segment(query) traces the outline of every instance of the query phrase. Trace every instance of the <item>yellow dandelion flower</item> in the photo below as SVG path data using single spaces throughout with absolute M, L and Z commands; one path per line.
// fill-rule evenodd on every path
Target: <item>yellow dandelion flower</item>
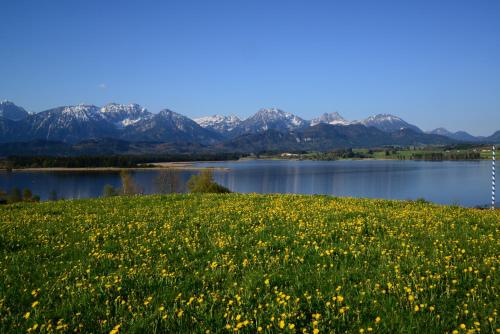
M 111 331 L 110 330 L 109 334 L 115 334 L 119 332 L 121 325 L 119 324 L 117 325 L 115 325 Z

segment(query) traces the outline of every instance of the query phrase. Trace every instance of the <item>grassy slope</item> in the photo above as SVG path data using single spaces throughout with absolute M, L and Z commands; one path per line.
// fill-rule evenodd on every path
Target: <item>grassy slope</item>
M 109 332 L 114 328 L 124 332 L 235 332 L 235 327 L 242 331 L 255 332 L 261 327 L 263 332 L 288 331 L 351 332 L 422 333 L 467 332 L 459 327 L 480 328 L 482 333 L 494 332 L 497 325 L 499 245 L 498 239 L 500 212 L 437 206 L 419 203 L 290 195 L 191 195 L 127 197 L 6 206 L 0 207 L 0 332 L 55 331 Z

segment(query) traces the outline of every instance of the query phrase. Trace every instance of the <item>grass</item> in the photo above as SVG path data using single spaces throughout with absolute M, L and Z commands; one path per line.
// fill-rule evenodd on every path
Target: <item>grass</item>
M 499 244 L 500 211 L 469 209 L 413 202 L 336 198 L 324 196 L 223 194 L 122 197 L 1 206 L 0 214 L 0 333 L 46 332 L 141 333 L 173 332 L 222 333 L 236 332 L 365 333 L 439 333 L 498 332 Z

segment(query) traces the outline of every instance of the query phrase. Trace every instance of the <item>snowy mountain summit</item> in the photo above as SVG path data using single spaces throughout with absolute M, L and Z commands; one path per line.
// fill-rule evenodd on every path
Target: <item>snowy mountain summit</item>
M 145 119 L 150 119 L 152 115 L 147 109 L 137 104 L 130 104 L 126 105 L 124 104 L 110 103 L 100 109 L 100 111 L 108 121 L 112 122 L 116 127 L 121 128 L 125 127 L 129 125 L 133 124 Z
M 371 116 L 363 120 L 355 123 L 358 123 L 364 125 L 368 127 L 375 127 L 385 132 L 392 132 L 404 129 L 410 129 L 419 133 L 423 131 L 416 126 L 408 123 L 399 117 L 389 114 L 379 114 L 374 116 Z
M 230 136 L 235 136 L 243 134 L 251 134 L 258 133 L 269 130 L 274 130 L 283 132 L 290 131 L 307 126 L 309 122 L 304 120 L 299 117 L 292 114 L 276 108 L 263 108 L 252 116 L 242 121 L 237 116 L 225 116 L 217 115 L 199 118 L 194 120 L 203 127 L 217 132 L 221 134 L 230 134 Z
M 100 119 L 103 117 L 98 113 L 99 109 L 97 106 L 91 105 L 81 104 L 71 106 L 67 106 L 63 107 L 60 113 L 65 120 L 80 121 L 84 122 L 90 120 L 95 120 Z
M 204 128 L 208 128 L 213 130 L 219 133 L 224 133 L 229 132 L 236 128 L 241 122 L 241 121 L 238 117 L 233 115 L 229 116 L 217 115 L 212 115 L 214 116 L 209 116 L 197 118 L 194 119 L 194 121 Z
M 265 131 L 270 129 L 279 130 L 293 130 L 302 127 L 307 126 L 308 122 L 299 117 L 292 114 L 276 108 L 268 108 L 270 109 L 263 108 L 251 117 L 242 122 L 241 126 L 248 132 L 256 132 Z
M 272 108 L 268 109 L 264 108 L 258 111 L 251 119 L 255 121 L 259 121 L 263 123 L 269 123 L 277 121 L 282 122 L 290 129 L 303 126 L 308 123 L 299 117 L 292 114 L 276 108 Z
M 324 123 L 332 125 L 347 125 L 351 124 L 351 122 L 345 119 L 337 112 L 333 112 L 331 113 L 325 113 L 318 117 L 311 120 L 310 125 L 313 126 L 318 125 L 316 124 Z

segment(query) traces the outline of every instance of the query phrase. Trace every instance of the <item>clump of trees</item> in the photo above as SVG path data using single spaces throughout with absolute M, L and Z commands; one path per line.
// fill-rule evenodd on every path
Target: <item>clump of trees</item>
M 203 170 L 200 174 L 194 175 L 188 180 L 187 186 L 189 191 L 193 193 L 230 193 L 231 191 L 227 188 L 223 186 L 218 184 L 213 180 L 213 176 L 212 171 L 207 169 L 208 170 Z
M 162 194 L 177 193 L 181 193 L 185 191 L 185 187 L 181 179 L 179 171 L 172 169 L 167 169 L 159 172 L 157 176 L 155 177 L 154 182 L 156 192 Z
M 122 195 L 130 196 L 135 195 L 143 194 L 143 190 L 136 182 L 133 178 L 132 174 L 128 170 L 124 170 L 120 173 L 121 183 L 121 188 L 116 188 L 111 185 L 107 184 L 103 187 L 103 197 L 110 197 Z
M 121 179 L 122 186 L 121 191 L 123 195 L 136 195 L 141 194 L 144 192 L 143 191 L 135 181 L 132 176 L 130 172 L 123 170 L 120 175 Z
M 25 188 L 22 192 L 19 188 L 15 187 L 8 192 L 0 190 L 0 204 L 11 204 L 21 202 L 40 202 L 40 196 L 36 195 L 33 195 L 32 191 L 28 188 Z
M 119 189 L 116 188 L 109 184 L 106 184 L 103 188 L 103 197 L 111 197 L 118 196 L 120 193 Z
M 168 169 L 160 171 L 153 181 L 154 183 L 155 191 L 160 194 L 182 193 L 186 191 L 186 184 L 183 183 L 180 174 L 180 172 L 174 169 Z M 200 173 L 192 176 L 187 183 L 187 191 L 194 193 L 230 193 L 231 191 L 227 188 L 219 184 L 214 181 L 212 171 L 208 170 L 204 170 Z M 138 185 L 129 171 L 123 170 L 120 175 L 121 179 L 121 187 L 116 188 L 109 184 L 107 184 L 103 187 L 102 196 L 105 197 L 138 195 L 143 194 L 142 188 Z

